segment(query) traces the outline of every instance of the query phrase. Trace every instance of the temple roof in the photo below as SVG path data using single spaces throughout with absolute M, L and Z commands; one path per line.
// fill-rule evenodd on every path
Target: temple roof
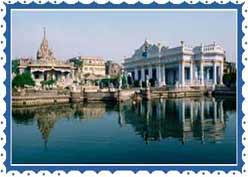
M 160 48 L 161 47 L 163 48 L 165 46 L 161 46 L 160 43 L 159 41 L 158 44 L 153 44 L 149 43 L 149 42 L 146 38 L 144 42 L 138 49 L 137 48 L 132 56 L 132 58 L 140 58 L 138 59 L 145 58 L 154 57 L 158 56 Z

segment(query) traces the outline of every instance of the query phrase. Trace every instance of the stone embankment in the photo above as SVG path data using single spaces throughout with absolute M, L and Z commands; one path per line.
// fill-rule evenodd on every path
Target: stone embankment
M 12 106 L 16 107 L 21 106 L 33 106 L 50 104 L 59 103 L 69 103 L 70 97 L 69 92 L 60 92 L 56 90 L 41 90 L 37 91 L 33 90 L 23 90 L 20 92 L 13 92 L 12 95 Z
M 135 89 L 120 90 L 116 89 L 108 90 L 109 89 L 105 90 L 77 91 L 71 91 L 67 90 L 62 92 L 57 90 L 41 90 L 37 91 L 31 90 L 23 90 L 20 92 L 14 92 L 12 95 L 12 106 L 16 107 L 29 106 L 33 106 L 50 104 L 59 103 L 74 103 L 86 101 L 124 101 L 130 99 L 134 94 L 137 90 Z
M 12 95 L 12 106 L 16 107 L 29 106 L 33 106 L 50 104 L 61 103 L 76 103 L 86 101 L 90 102 L 93 101 L 110 101 L 121 102 L 130 99 L 137 100 L 141 99 L 148 100 L 155 98 L 160 98 L 167 99 L 172 98 L 193 97 L 197 97 L 205 95 L 212 95 L 216 96 L 220 95 L 229 96 L 235 96 L 237 91 L 221 86 L 223 87 L 216 87 L 214 90 L 210 89 L 206 89 L 205 87 L 193 88 L 144 88 L 122 89 L 121 90 L 115 89 L 97 89 L 77 91 L 63 90 L 64 91 L 54 90 L 41 90 L 37 91 L 31 90 L 23 90 L 20 92 L 14 92 Z
M 157 89 L 151 88 L 153 89 L 148 88 L 142 89 L 141 88 L 139 96 L 143 99 L 146 100 L 147 100 L 160 98 L 158 99 L 169 99 L 176 98 L 193 97 L 200 97 L 206 95 L 207 91 L 208 90 L 202 89 L 182 88 L 180 88 L 169 89 L 163 88 Z
M 235 97 L 236 95 L 236 89 L 235 87 L 231 88 L 222 86 L 216 86 L 214 92 L 213 91 L 214 96 L 222 96 Z

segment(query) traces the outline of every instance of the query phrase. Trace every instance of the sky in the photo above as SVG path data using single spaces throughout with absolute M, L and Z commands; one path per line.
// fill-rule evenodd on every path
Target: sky
M 234 11 L 140 11 L 62 11 L 40 11 L 12 11 L 12 59 L 20 57 L 31 57 L 36 58 L 36 53 L 39 47 L 43 37 L 43 29 L 45 26 L 47 37 L 49 42 L 49 46 L 53 51 L 56 58 L 64 60 L 80 55 L 89 56 L 98 56 L 102 57 L 106 60 L 112 60 L 121 64 L 124 58 L 129 57 L 133 54 L 135 49 L 139 48 L 143 44 L 146 37 L 150 43 L 155 43 L 159 42 L 163 45 L 171 47 L 175 47 L 180 45 L 180 41 L 185 41 L 185 45 L 196 46 L 202 44 L 209 44 L 215 42 L 225 48 L 227 56 L 227 60 L 232 61 L 236 61 L 236 15 Z

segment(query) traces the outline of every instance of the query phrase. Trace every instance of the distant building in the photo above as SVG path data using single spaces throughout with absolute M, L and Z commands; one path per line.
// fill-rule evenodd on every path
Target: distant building
M 113 63 L 113 62 L 109 60 L 109 62 L 108 60 L 105 64 L 106 74 L 106 76 L 112 78 L 110 77 L 115 77 L 120 75 L 122 71 L 122 67 L 117 63 Z
M 155 80 L 156 85 L 160 87 L 162 86 L 169 85 L 178 87 L 193 86 L 212 86 L 218 84 L 222 84 L 223 72 L 224 66 L 225 50 L 221 46 L 214 43 L 209 45 L 202 45 L 194 47 L 189 47 L 185 45 L 183 41 L 181 41 L 181 45 L 177 47 L 171 48 L 161 45 L 160 43 L 156 44 L 151 44 L 146 40 L 141 46 L 141 47 L 137 49 L 131 57 L 124 60 L 124 70 L 132 76 L 133 80 L 144 81 L 146 80 L 146 78 Z
M 37 52 L 37 60 L 30 59 L 26 58 L 24 59 L 20 59 L 20 62 L 18 68 L 20 74 L 26 71 L 30 72 L 37 85 L 41 85 L 42 80 L 43 81 L 52 80 L 56 80 L 57 85 L 63 86 L 67 86 L 71 85 L 72 81 L 73 81 L 74 69 L 72 65 L 71 64 L 60 61 L 55 58 L 52 51 L 50 50 L 48 45 L 48 41 L 46 37 L 46 32 L 44 28 L 44 34 L 42 42 Z
M 106 74 L 105 73 L 105 62 L 103 58 L 99 57 L 77 56 L 79 57 L 70 58 L 68 62 L 73 63 L 76 68 L 75 72 L 76 80 L 81 81 L 79 82 L 85 81 L 85 82 L 89 81 L 93 81 L 98 80 L 105 78 Z

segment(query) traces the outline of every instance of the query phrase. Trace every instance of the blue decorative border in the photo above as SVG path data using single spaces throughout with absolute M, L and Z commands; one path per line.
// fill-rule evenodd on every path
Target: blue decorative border
M 217 170 L 228 172 L 233 170 L 242 172 L 242 166 L 244 165 L 244 161 L 242 159 L 242 151 L 244 147 L 242 143 L 242 135 L 244 131 L 242 127 L 242 120 L 243 116 L 242 109 L 242 103 L 244 99 L 241 92 L 244 83 L 242 79 L 242 71 L 244 67 L 242 63 L 242 53 L 243 55 L 242 40 L 243 36 L 242 27 L 243 18 L 242 13 L 242 8 L 243 4 L 235 4 L 230 2 L 226 4 L 220 4 L 215 2 L 210 4 L 197 3 L 197 4 L 186 3 L 186 2 L 179 4 L 168 3 L 164 4 L 158 4 L 154 2 L 150 4 L 143 4 L 139 2 L 135 4 L 129 4 L 125 3 L 117 4 L 108 3 L 104 4 L 98 4 L 94 2 L 90 4 L 83 4 L 79 2 L 74 4 L 69 4 L 65 3 L 55 4 L 49 3 L 41 4 L 32 2 L 28 4 L 23 4 L 18 2 L 13 4 L 4 3 L 6 7 L 6 16 L 4 17 L 6 24 L 5 39 L 6 37 L 6 47 L 4 51 L 6 55 L 6 63 L 4 67 L 6 71 L 6 79 L 5 83 L 6 89 L 6 96 L 4 99 L 6 103 L 6 110 L 5 114 L 6 120 L 6 127 L 5 131 L 6 137 L 6 143 L 4 147 L 6 151 L 6 159 L 4 163 L 6 169 L 6 173 L 11 170 L 16 170 L 20 172 L 27 170 L 31 170 L 37 172 L 41 170 L 47 170 L 51 172 L 58 170 L 62 170 L 68 172 L 71 170 L 77 170 L 81 172 L 88 170 L 93 170 L 97 172 L 104 170 L 108 170 L 112 172 L 119 170 L 131 170 L 135 172 L 141 170 L 145 170 L 151 172 L 155 170 L 162 170 L 165 172 L 172 170 L 182 172 L 186 170 L 197 172 L 201 170 L 206 170 L 212 173 Z M 238 18 L 237 22 L 238 28 L 237 48 L 238 48 L 237 58 L 238 74 L 238 109 L 237 107 L 238 115 L 238 136 L 237 140 L 238 144 L 238 157 L 237 166 L 186 166 L 138 166 L 11 166 L 10 161 L 10 128 L 11 110 L 10 112 L 11 104 L 11 97 L 10 93 L 11 81 L 10 82 L 11 75 L 10 71 L 11 63 L 10 55 L 11 39 L 10 32 L 11 26 L 10 22 L 11 14 L 11 9 L 69 9 L 67 8 L 74 9 L 236 9 Z

